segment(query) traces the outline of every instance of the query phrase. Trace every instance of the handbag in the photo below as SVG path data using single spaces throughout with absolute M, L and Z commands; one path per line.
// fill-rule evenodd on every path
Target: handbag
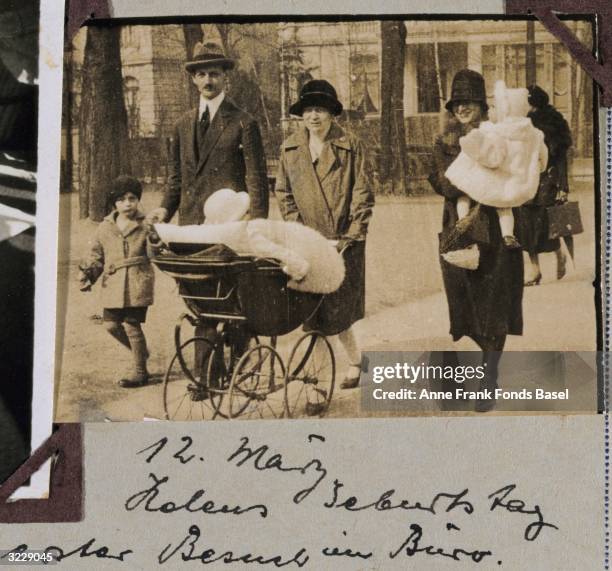
M 480 259 L 480 251 L 477 244 L 475 243 L 461 249 L 449 251 L 441 254 L 443 259 L 450 264 L 463 269 L 471 270 L 475 270 L 478 268 Z
M 548 238 L 553 239 L 582 233 L 583 229 L 578 202 L 569 202 L 560 203 L 546 208 L 546 212 L 548 223 Z
M 480 258 L 480 250 L 477 243 L 488 243 L 489 238 L 488 225 L 488 218 L 480 210 L 480 204 L 476 204 L 470 211 L 467 216 L 457 222 L 454 227 L 439 235 L 440 243 L 440 254 L 447 263 L 463 269 L 474 270 L 478 269 Z
M 476 204 L 464 218 L 460 220 L 451 228 L 447 229 L 440 234 L 440 253 L 445 253 L 452 250 L 457 250 L 475 243 L 489 244 L 489 221 L 487 215 L 481 212 L 480 204 Z

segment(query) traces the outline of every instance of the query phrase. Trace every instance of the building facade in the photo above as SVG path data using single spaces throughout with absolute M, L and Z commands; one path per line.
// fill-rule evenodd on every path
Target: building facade
M 236 55 L 239 67 L 228 87 L 233 98 L 256 116 L 262 127 L 271 175 L 274 171 L 280 140 L 294 127 L 296 119 L 288 116 L 288 107 L 297 99 L 301 85 L 310 78 L 326 78 L 335 86 L 350 118 L 356 118 L 371 132 L 378 129 L 381 101 L 381 34 L 379 21 L 320 22 L 203 25 L 204 36 L 225 45 Z M 441 111 L 450 94 L 452 78 L 457 71 L 467 67 L 483 74 L 490 96 L 496 79 L 504 79 L 510 88 L 526 84 L 527 22 L 516 20 L 472 20 L 440 21 L 406 20 L 406 47 L 404 69 L 404 108 L 407 141 L 410 152 L 426 157 L 440 127 Z M 164 184 L 167 173 L 167 149 L 173 126 L 180 115 L 189 108 L 191 83 L 184 69 L 186 51 L 182 25 L 124 26 L 121 32 L 122 87 L 128 119 L 129 142 L 135 173 L 146 182 Z M 551 101 L 567 118 L 574 136 L 573 157 L 593 157 L 592 82 L 560 43 L 540 25 L 535 23 L 536 82 L 551 95 Z M 76 36 L 65 57 L 64 114 L 62 150 L 65 190 L 78 187 L 78 134 L 81 79 L 86 33 L 84 27 Z M 591 24 L 585 21 L 572 21 L 567 24 L 588 46 L 591 41 Z M 426 169 L 419 158 L 416 168 L 422 176 Z
M 439 114 L 450 95 L 452 78 L 458 70 L 469 67 L 484 76 L 491 104 L 494 82 L 502 78 L 509 87 L 526 86 L 527 22 L 515 20 L 487 20 L 425 21 L 406 21 L 406 47 L 404 73 L 404 106 L 408 143 L 414 145 L 431 145 L 439 128 Z M 374 21 L 283 23 L 280 28 L 281 53 L 286 59 L 286 67 L 298 69 L 297 73 L 285 73 L 283 116 L 287 119 L 288 102 L 296 99 L 301 82 L 311 78 L 326 78 L 336 87 L 339 97 L 349 109 L 359 111 L 369 120 L 376 120 L 380 115 L 381 34 L 380 22 Z M 592 156 L 592 83 L 580 67 L 574 63 L 565 47 L 539 24 L 535 23 L 536 81 L 550 96 L 551 102 L 577 131 L 574 135 L 577 156 Z M 572 21 L 567 24 L 586 45 L 591 45 L 591 23 L 584 21 Z

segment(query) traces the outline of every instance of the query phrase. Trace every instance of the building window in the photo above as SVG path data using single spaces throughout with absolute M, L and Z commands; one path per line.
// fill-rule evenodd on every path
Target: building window
M 352 110 L 360 111 L 366 114 L 374 114 L 379 113 L 380 105 L 380 79 L 379 60 L 377 54 L 353 54 L 350 59 L 350 73 L 351 85 L 350 106 Z
M 417 113 L 439 113 L 444 101 L 450 99 L 452 80 L 456 72 L 467 67 L 467 42 L 453 42 L 436 44 L 430 43 L 414 45 L 414 54 L 416 70 L 417 90 Z
M 130 76 L 124 77 L 124 97 L 128 121 L 128 134 L 129 138 L 136 138 L 139 136 L 140 126 L 139 99 L 139 83 L 137 79 Z
M 313 79 L 312 75 L 307 71 L 299 71 L 290 75 L 288 85 L 289 85 L 288 94 L 288 105 L 290 105 L 298 100 L 302 87 L 309 81 Z
M 505 45 L 482 45 L 482 68 L 489 101 L 493 98 L 494 85 L 497 80 L 503 79 L 509 88 L 526 87 L 526 44 L 511 44 Z M 536 82 L 546 89 L 546 49 L 550 45 L 536 44 Z
M 498 46 L 494 45 L 483 45 L 481 56 L 482 72 L 485 82 L 485 87 L 487 91 L 487 99 L 490 105 L 492 104 L 494 87 L 496 80 L 501 78 L 498 72 L 497 65 L 497 50 Z M 503 45 L 498 47 L 502 49 Z
M 518 45 L 509 45 L 505 46 L 504 60 L 505 68 L 503 78 L 508 88 L 515 88 L 525 86 L 526 78 L 526 50 L 524 44 Z
M 570 99 L 569 89 L 570 83 L 570 69 L 568 63 L 568 53 L 562 44 L 555 44 L 553 50 L 553 95 L 551 103 L 561 112 L 568 112 L 570 107 L 569 103 Z

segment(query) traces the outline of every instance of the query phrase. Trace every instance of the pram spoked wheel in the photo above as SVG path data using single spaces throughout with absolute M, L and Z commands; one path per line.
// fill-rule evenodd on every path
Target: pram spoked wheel
M 230 385 L 227 410 L 229 418 L 235 418 L 239 416 L 245 419 L 260 418 L 282 418 L 285 409 L 283 388 L 285 377 L 285 368 L 281 357 L 272 345 L 258 344 L 244 353 L 234 369 Z M 275 339 L 271 342 L 274 346 Z
M 335 362 L 333 350 L 327 339 L 318 332 L 303 333 L 293 347 L 286 367 L 276 348 L 276 336 L 290 333 L 306 322 L 317 310 L 323 298 L 318 294 L 295 291 L 288 287 L 288 279 L 279 261 L 210 252 L 201 244 L 171 244 L 168 250 L 152 260 L 159 269 L 177 281 L 179 292 L 191 314 L 184 314 L 175 328 L 175 351 L 164 380 L 163 402 L 166 419 L 180 420 L 213 419 L 217 417 L 272 418 L 322 415 L 328 410 L 335 384 Z M 217 338 L 212 340 L 197 335 L 181 343 L 181 324 L 186 320 L 194 327 L 208 323 L 218 323 Z M 256 336 L 271 338 L 270 344 L 261 344 Z
M 219 385 L 208 374 L 209 365 L 215 353 L 215 344 L 205 337 L 195 336 L 184 342 L 181 339 L 181 326 L 186 320 L 194 327 L 198 322 L 187 314 L 182 314 L 179 319 L 174 330 L 175 353 L 167 369 L 163 385 L 163 406 L 166 420 L 199 420 L 215 418 L 219 412 L 224 392 L 218 389 Z M 210 385 L 215 387 L 212 391 Z
M 225 418 L 229 416 L 227 406 L 222 406 L 223 401 L 227 404 L 227 395 L 230 387 L 232 376 L 241 357 L 249 348 L 259 344 L 258 338 L 247 333 L 243 327 L 238 326 L 228 327 L 227 323 L 222 323 L 220 328 L 218 328 L 213 350 L 208 358 L 206 379 L 208 380 L 208 390 L 211 403 L 217 415 Z
M 181 344 L 171 360 L 164 379 L 163 390 L 163 405 L 166 420 L 200 420 L 214 418 L 218 405 L 214 407 L 216 396 L 209 393 L 202 365 L 196 367 L 196 346 L 201 343 L 202 350 L 212 352 L 214 347 L 212 342 L 203 337 L 193 337 Z
M 327 411 L 332 398 L 335 381 L 335 358 L 333 350 L 327 338 L 318 332 L 314 331 L 302 335 L 294 345 L 287 363 L 287 376 L 285 382 L 285 404 L 287 416 L 291 418 L 303 416 L 319 416 Z

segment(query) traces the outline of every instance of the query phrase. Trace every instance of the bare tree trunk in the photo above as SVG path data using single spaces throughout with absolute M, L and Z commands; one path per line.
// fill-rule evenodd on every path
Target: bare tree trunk
M 182 26 L 185 42 L 187 61 L 191 60 L 193 56 L 195 47 L 198 42 L 202 42 L 204 38 L 202 27 L 200 24 L 185 24 Z M 190 80 L 189 97 L 190 108 L 197 106 L 199 98 L 199 94 L 195 85 Z
M 578 66 L 573 57 L 569 63 L 570 76 L 570 80 L 568 88 L 570 119 L 570 125 L 573 141 L 574 151 L 578 151 L 578 136 L 580 111 L 580 100 L 577 98 L 579 93 L 580 85 L 578 78 Z M 554 104 L 554 94 L 551 94 L 551 104 Z
M 232 51 L 229 39 L 232 24 L 216 24 L 217 29 L 219 33 L 223 51 L 227 57 L 232 57 Z
M 121 71 L 120 46 L 120 28 L 89 26 L 87 30 L 84 63 L 82 70 L 83 81 L 79 136 L 80 180 L 80 215 L 100 222 L 107 212 L 107 194 L 110 183 L 120 174 L 129 174 L 131 170 L 129 162 L 127 116 L 123 95 L 123 83 Z
M 403 101 L 406 29 L 403 21 L 382 21 L 381 26 L 381 46 L 382 50 L 381 71 L 381 151 L 379 169 L 380 181 L 385 192 L 398 192 L 405 193 L 407 188 L 408 166 L 404 120 L 404 108 Z
M 254 62 L 252 62 L 252 66 L 253 76 L 256 82 L 259 96 L 264 116 L 266 123 L 267 130 L 270 131 L 272 130 L 272 125 L 269 113 L 267 107 L 265 99 L 264 94 L 260 86 L 261 85 L 257 70 Z
M 526 86 L 535 85 L 537 82 L 537 69 L 536 56 L 535 33 L 535 22 L 531 20 L 527 22 L 527 33 L 526 54 Z
M 439 103 L 438 107 L 440 108 L 443 106 L 444 98 L 441 79 L 440 67 L 439 48 L 439 44 L 437 39 L 437 35 L 434 30 L 434 54 L 435 72 Z

